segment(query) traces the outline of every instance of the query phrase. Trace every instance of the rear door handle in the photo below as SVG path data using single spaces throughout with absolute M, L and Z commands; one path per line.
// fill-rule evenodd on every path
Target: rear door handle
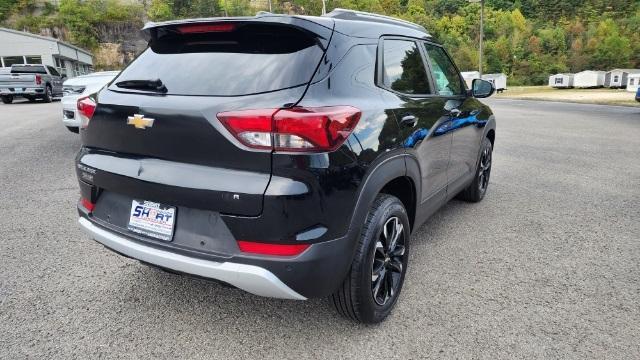
M 414 127 L 416 124 L 418 119 L 414 115 L 408 114 L 403 116 L 400 122 L 400 124 L 408 127 Z

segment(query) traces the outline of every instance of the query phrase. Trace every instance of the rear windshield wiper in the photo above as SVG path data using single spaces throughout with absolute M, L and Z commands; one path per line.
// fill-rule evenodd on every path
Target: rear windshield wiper
M 168 91 L 166 87 L 159 78 L 154 80 L 126 80 L 118 82 L 115 85 L 122 88 L 144 90 L 149 90 L 157 92 L 165 93 Z

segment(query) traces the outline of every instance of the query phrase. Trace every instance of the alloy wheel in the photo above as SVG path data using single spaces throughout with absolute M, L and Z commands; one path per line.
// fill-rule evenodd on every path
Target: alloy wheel
M 480 161 L 478 175 L 478 183 L 479 189 L 481 193 L 485 191 L 488 186 L 491 168 L 491 161 L 492 155 L 490 147 L 486 146 L 483 151 Z
M 405 233 L 403 224 L 398 217 L 392 216 L 385 223 L 375 246 L 374 255 L 372 266 L 371 288 L 373 297 L 376 303 L 381 306 L 386 305 L 394 296 L 397 293 L 400 282 L 402 276 L 405 250 Z

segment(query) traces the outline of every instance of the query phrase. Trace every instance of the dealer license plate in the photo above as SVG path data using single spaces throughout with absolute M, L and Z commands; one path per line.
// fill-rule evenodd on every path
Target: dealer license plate
M 171 241 L 173 236 L 174 229 L 176 208 L 171 206 L 164 205 L 154 202 L 139 200 L 133 200 L 132 203 L 128 228 L 130 231 L 154 238 L 167 241 Z

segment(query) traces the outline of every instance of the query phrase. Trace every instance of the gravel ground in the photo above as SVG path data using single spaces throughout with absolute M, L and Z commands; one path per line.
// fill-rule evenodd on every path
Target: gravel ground
M 477 205 L 453 201 L 415 232 L 407 278 L 400 302 L 388 320 L 378 326 L 361 326 L 339 318 L 323 299 L 303 302 L 267 299 L 204 281 L 167 274 L 109 252 L 80 233 L 75 208 L 78 194 L 72 160 L 81 142 L 60 124 L 61 103 L 0 105 L 0 357 L 8 359 L 33 358 L 331 358 L 593 358 L 628 359 L 640 357 L 640 109 L 631 108 L 507 100 L 490 100 L 499 121 L 491 184 L 486 199 Z

